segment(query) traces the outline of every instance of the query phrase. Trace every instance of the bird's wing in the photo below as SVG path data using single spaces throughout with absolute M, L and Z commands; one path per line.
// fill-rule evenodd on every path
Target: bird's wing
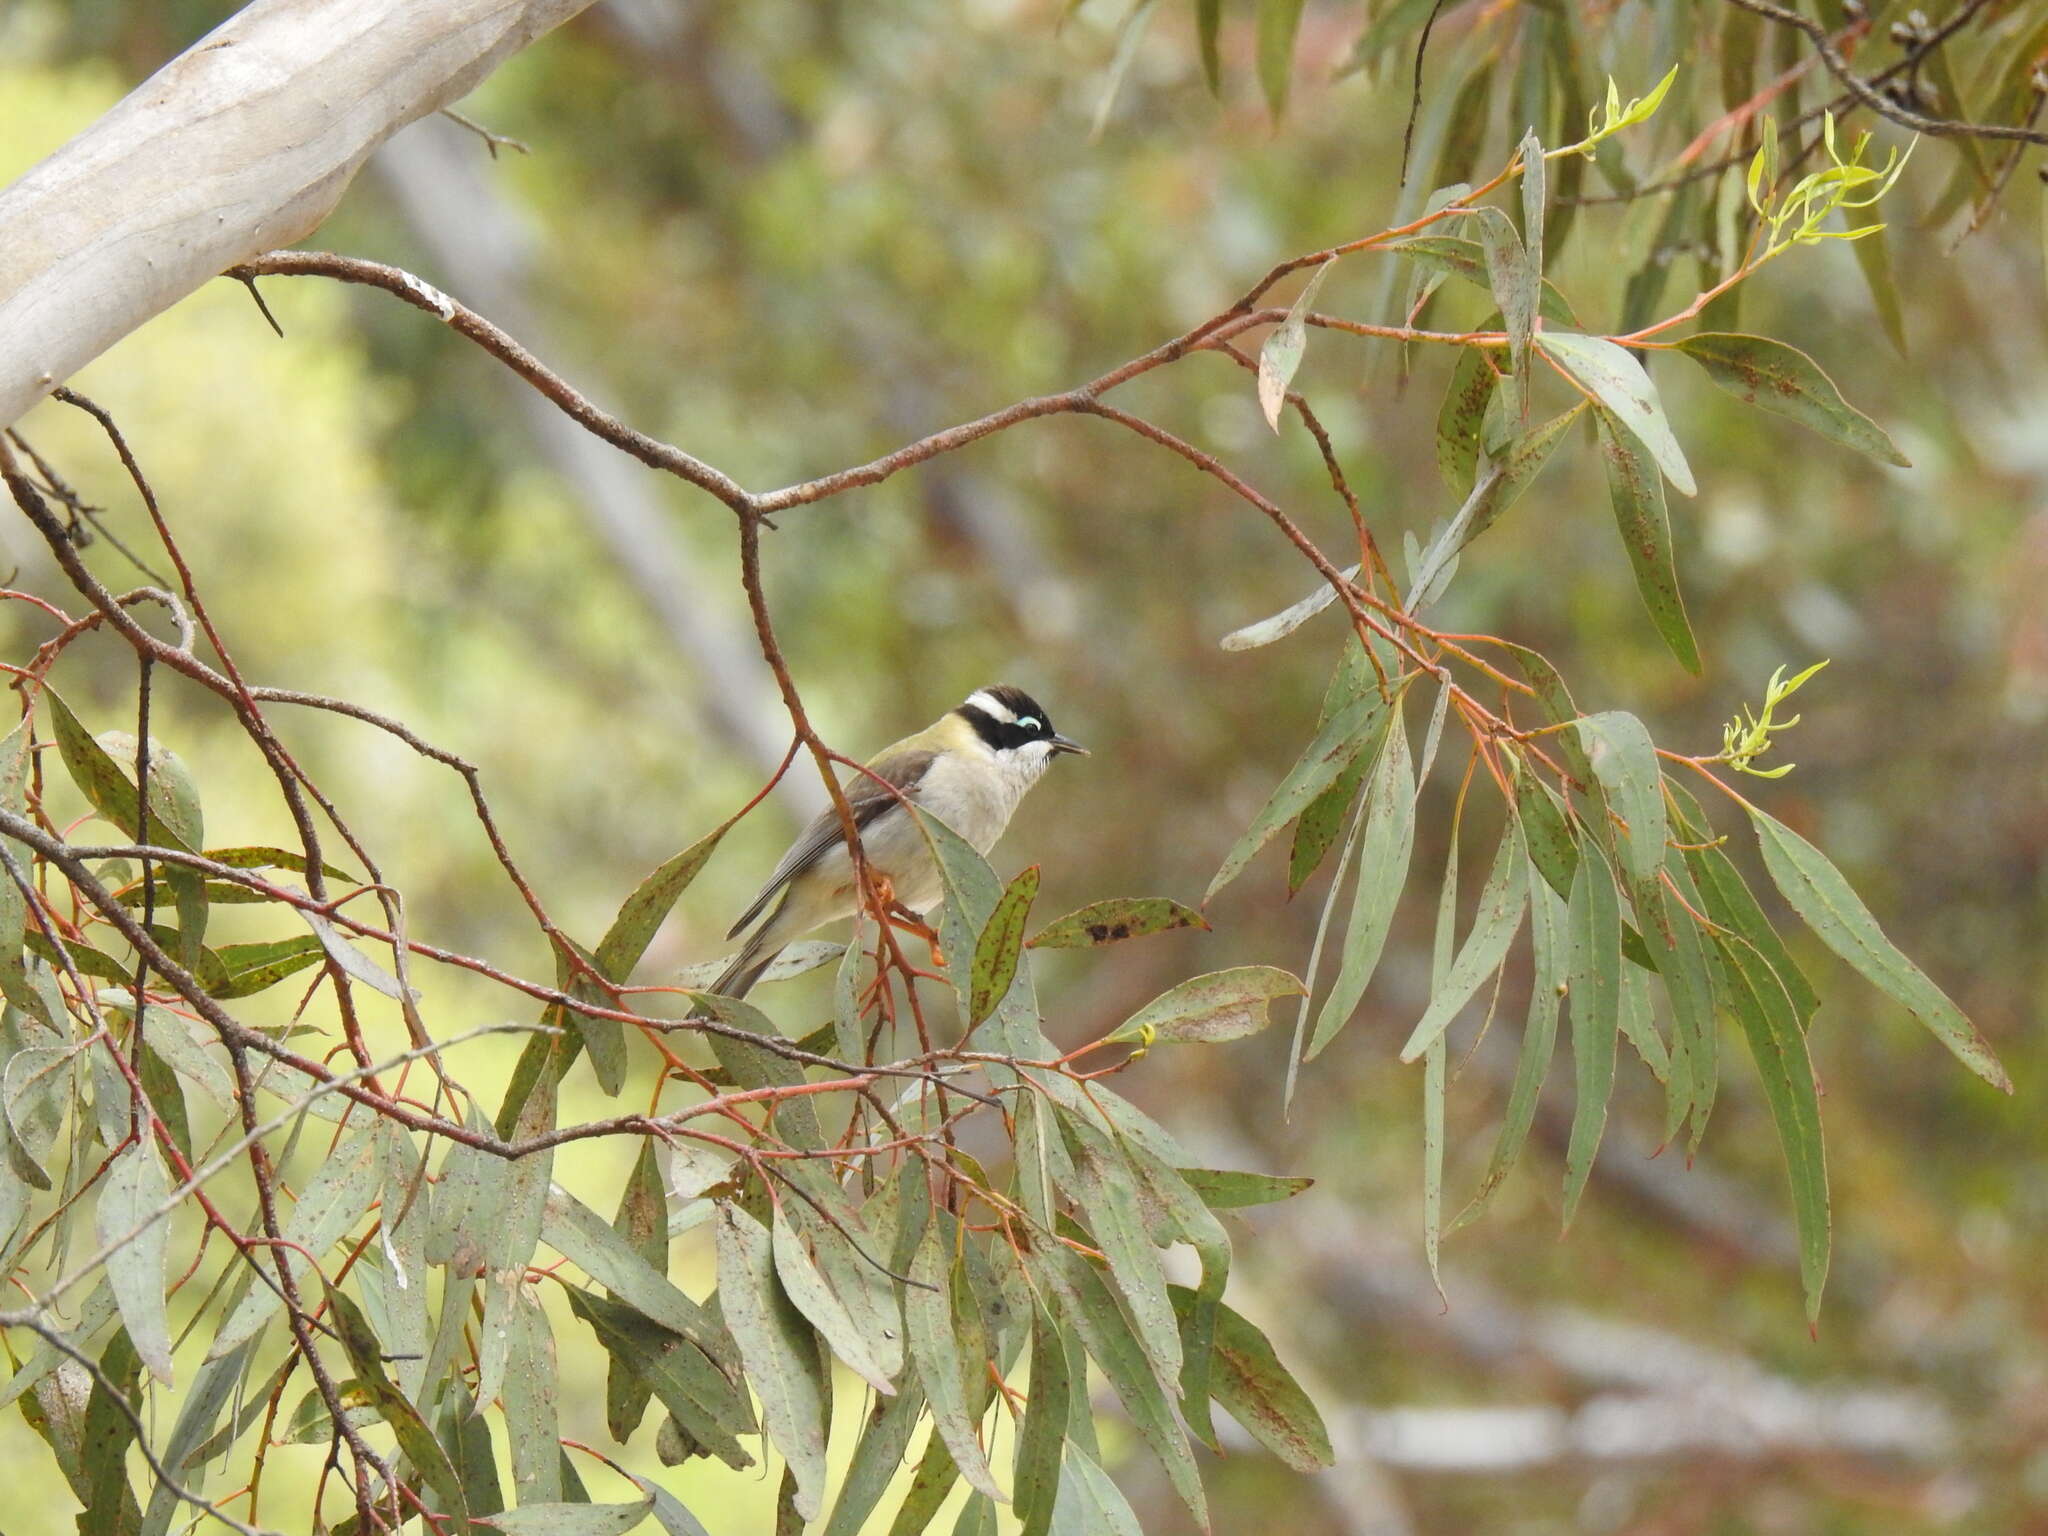
M 891 748 L 877 757 L 844 790 L 857 830 L 863 830 L 897 802 L 896 795 L 875 780 L 874 774 L 906 795 L 915 790 L 938 755 L 935 751 L 919 749 L 901 751 Z M 770 902 L 794 878 L 814 866 L 831 848 L 843 845 L 843 830 L 835 807 L 828 806 L 812 820 L 779 861 L 762 889 L 729 931 L 727 939 L 734 938 L 761 914 Z

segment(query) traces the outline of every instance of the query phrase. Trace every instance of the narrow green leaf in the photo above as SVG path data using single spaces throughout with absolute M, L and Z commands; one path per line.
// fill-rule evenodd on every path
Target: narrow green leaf
M 1104 1039 L 1109 1042 L 1218 1042 L 1240 1038 L 1265 1028 L 1270 1021 L 1269 1004 L 1277 997 L 1304 995 L 1304 983 L 1286 971 L 1266 966 L 1248 966 L 1197 976 L 1179 984 L 1140 1009 Z
M 1701 899 L 1695 904 L 1715 925 L 1732 930 L 1757 949 L 1790 994 L 1803 1029 L 1818 1007 L 1818 995 L 1792 958 L 1701 811 L 1697 803 L 1683 787 L 1667 780 L 1666 787 L 1678 809 L 1689 846 L 1685 853 L 1685 862 Z
M 972 957 L 970 1000 L 966 1024 L 971 1029 L 989 1016 L 1007 993 L 1015 977 L 1024 942 L 1029 912 L 1040 886 L 1040 868 L 1034 864 L 1018 874 L 1005 889 L 978 938 Z
M 1700 364 L 1715 384 L 1743 401 L 1784 416 L 1840 444 L 1901 468 L 1912 465 L 1881 427 L 1845 402 L 1835 384 L 1809 355 L 1785 343 L 1758 336 L 1723 333 L 1699 333 L 1677 343 L 1678 349 Z
M 640 1247 L 559 1185 L 551 1185 L 545 1194 L 539 1238 L 616 1296 L 660 1327 L 690 1340 L 714 1360 L 728 1365 L 736 1363 L 731 1339 L 706 1312 L 653 1265 Z M 659 1247 L 666 1252 L 665 1228 Z
M 1316 1180 L 1308 1177 L 1268 1175 L 1253 1172 L 1180 1167 L 1178 1174 L 1207 1206 L 1213 1209 L 1232 1209 L 1270 1203 L 1290 1198 L 1312 1186 Z
M 206 850 L 204 856 L 217 863 L 241 869 L 280 868 L 304 874 L 308 866 L 303 853 L 265 845 L 251 845 Z M 322 873 L 329 878 L 350 884 L 360 884 L 359 877 L 339 867 L 322 862 Z
M 139 1508 L 126 1471 L 127 1453 L 137 1440 L 133 1421 L 122 1405 L 135 1410 L 142 1408 L 137 1354 L 125 1332 L 117 1332 L 99 1359 L 101 1377 L 94 1380 L 85 1408 L 76 1461 L 82 1480 L 67 1467 L 75 1486 L 82 1481 L 81 1496 L 85 1506 L 77 1521 L 78 1536 L 128 1536 L 139 1523 Z
M 135 1353 L 156 1379 L 169 1385 L 172 1379 L 171 1343 L 165 1296 L 169 1222 L 158 1221 L 112 1251 L 106 1262 L 106 1273 Z M 95 1234 L 103 1246 L 125 1238 L 162 1204 L 171 1190 L 155 1145 L 146 1135 L 117 1156 L 106 1175 L 95 1211 Z
M 1376 969 L 1406 880 L 1413 845 L 1415 784 L 1404 718 L 1395 710 L 1367 792 L 1366 815 L 1357 882 L 1338 975 L 1318 1015 L 1305 1055 L 1312 1060 L 1351 1018 Z
M 1205 79 L 1212 96 L 1221 97 L 1221 65 L 1218 38 L 1220 27 L 1222 0 L 1197 0 L 1197 21 L 1199 45 Z
M 481 1414 L 466 1387 L 458 1385 L 442 1396 L 437 1417 L 438 1438 L 455 1466 L 473 1519 L 494 1515 L 506 1508 L 488 1420 Z
M 1535 477 L 1584 407 L 1576 406 L 1513 439 L 1504 456 L 1482 473 L 1464 503 L 1450 521 L 1442 525 L 1425 552 L 1411 578 L 1409 609 L 1418 612 L 1434 600 L 1449 576 L 1451 564 L 1460 551 L 1490 527 Z
M 1304 809 L 1296 821 L 1288 868 L 1288 892 L 1290 897 L 1298 893 L 1317 870 L 1344 827 L 1369 764 L 1361 755 Z
M 1751 805 L 1749 811 L 1769 873 L 1790 905 L 1829 948 L 1918 1018 L 1964 1065 L 1995 1087 L 2011 1094 L 2013 1085 L 1988 1043 L 1945 993 L 1886 938 L 1873 916 L 1831 862 L 1813 845 L 1767 813 Z
M 1902 358 L 1907 355 L 1902 306 L 1889 247 L 1890 230 L 1884 225 L 1884 214 L 1877 205 L 1861 209 L 1843 209 L 1844 224 L 1851 230 L 1876 226 L 1874 232 L 1852 240 L 1850 244 L 1870 293 L 1884 333 Z
M 390 1381 L 383 1370 L 381 1345 L 359 1307 L 348 1295 L 330 1286 L 325 1291 L 331 1320 L 340 1334 L 359 1388 L 394 1432 L 398 1446 L 440 1502 L 440 1511 L 455 1532 L 466 1533 L 470 1528 L 466 1495 L 453 1465 L 418 1411 Z
M 1802 1025 L 1791 998 L 1776 972 L 1756 949 L 1735 935 L 1716 935 L 1716 951 L 1721 994 L 1747 1037 L 1785 1157 L 1800 1243 L 1802 1277 L 1809 1323 L 1817 1319 L 1829 1262 L 1831 1220 L 1818 1101 Z
M 520 1505 L 558 1500 L 562 1497 L 560 1430 L 558 1420 L 558 1383 L 555 1341 L 536 1292 L 522 1285 L 517 1291 L 511 1317 L 511 1339 L 502 1397 L 514 1486 Z
M 1545 241 L 1545 217 L 1547 197 L 1546 165 L 1541 144 L 1534 128 L 1530 126 L 1518 147 L 1523 170 L 1522 181 L 1523 240 L 1530 259 L 1540 273 Z
M 1568 1228 L 1584 1190 L 1604 1129 L 1614 1075 L 1619 1013 L 1621 923 L 1618 894 L 1611 871 L 1595 849 L 1586 848 L 1579 862 L 1567 911 L 1569 999 L 1576 1086 L 1575 1107 L 1566 1156 L 1563 1225 Z
M 610 1226 L 620 1239 L 658 1275 L 667 1275 L 669 1251 L 667 1198 L 655 1137 L 642 1141 Z M 613 1439 L 622 1444 L 629 1440 L 641 1422 L 652 1393 L 644 1378 L 614 1358 L 608 1364 L 606 1388 L 606 1418 Z M 542 1240 L 547 1242 L 548 1220 L 544 1210 Z
M 1293 632 L 1336 600 L 1339 594 L 1335 586 L 1325 580 L 1305 597 L 1278 613 L 1228 633 L 1219 642 L 1220 648 L 1229 651 L 1249 650 L 1273 643 Z M 1353 565 L 1341 573 L 1346 581 L 1356 578 L 1362 567 Z
M 1029 1396 L 1017 1441 L 1012 1483 L 1015 1508 L 1023 1536 L 1047 1536 L 1057 1499 L 1070 1396 L 1067 1352 L 1057 1323 L 1040 1308 L 1032 1308 Z
M 271 942 L 225 945 L 216 951 L 230 976 L 229 984 L 213 993 L 219 1000 L 230 1000 L 255 994 L 318 962 L 324 951 L 317 936 L 309 934 Z
M 1058 1498 L 1049 1527 L 1054 1536 L 1144 1536 L 1136 1516 L 1116 1484 L 1086 1450 L 1071 1445 L 1059 1470 Z
M 971 1486 L 993 1498 L 1005 1499 L 992 1474 L 978 1438 L 976 1417 L 970 1413 L 963 1378 L 964 1363 L 954 1320 L 949 1283 L 951 1268 L 944 1251 L 939 1227 L 932 1223 L 919 1241 L 908 1274 L 915 1284 L 903 1288 L 903 1304 L 910 1357 L 930 1406 L 937 1436 Z
M 1482 424 L 1500 379 L 1485 349 L 1477 347 L 1460 348 L 1436 423 L 1436 457 L 1443 479 L 1454 493 L 1465 494 L 1475 481 L 1482 440 Z
M 1702 666 L 1677 577 L 1661 476 L 1642 451 L 1640 440 L 1620 425 L 1604 407 L 1596 407 L 1595 416 L 1599 445 L 1606 464 L 1610 497 L 1620 536 L 1631 562 L 1640 595 L 1657 629 L 1682 665 L 1697 676 Z
M 737 1470 L 754 1464 L 735 1436 L 756 1433 L 758 1426 L 747 1398 L 695 1344 L 659 1326 L 631 1308 L 586 1291 L 571 1289 L 567 1294 L 572 1310 L 592 1327 L 604 1349 L 617 1361 L 641 1374 L 672 1417 L 698 1444 Z
M 1476 210 L 1480 243 L 1484 253 L 1489 285 L 1499 308 L 1509 342 L 1513 387 L 1503 398 L 1511 417 L 1518 421 L 1525 416 L 1530 347 L 1539 300 L 1540 276 L 1528 250 L 1506 214 L 1499 209 L 1487 207 Z
M 796 1506 L 807 1521 L 820 1516 L 827 1477 L 825 1390 L 814 1334 L 777 1285 L 770 1235 L 754 1218 L 728 1200 L 717 1202 L 714 1229 L 720 1297 L 725 1318 L 745 1364 L 749 1383 L 760 1400 L 767 1437 L 784 1456 L 798 1483 Z
M 1565 991 L 1568 959 L 1567 914 L 1564 902 L 1543 881 L 1529 881 L 1533 964 L 1531 988 L 1519 1059 L 1506 1110 L 1488 1167 L 1471 1199 L 1449 1228 L 1452 1233 L 1478 1218 L 1521 1155 L 1532 1124 L 1539 1095 L 1552 1063 L 1561 995 Z
M 1696 493 L 1695 481 L 1666 417 L 1654 384 L 1630 352 L 1603 339 L 1565 331 L 1544 331 L 1535 344 L 1614 415 L 1643 445 L 1680 493 L 1690 496 Z
M 1258 75 L 1272 116 L 1277 121 L 1284 113 L 1291 81 L 1295 43 L 1305 0 L 1256 0 L 1256 50 Z
M 1183 1362 L 1179 1338 L 1167 1298 L 1165 1273 L 1139 1201 L 1136 1172 L 1118 1144 L 1076 1117 L 1067 1116 L 1064 1123 L 1076 1143 L 1076 1178 L 1071 1193 L 1078 1199 L 1094 1244 L 1105 1255 L 1112 1281 L 1150 1365 L 1162 1384 L 1178 1381 Z
M 1526 768 L 1515 778 L 1516 810 L 1532 865 L 1558 897 L 1568 897 L 1579 856 L 1577 840 L 1559 797 L 1536 777 L 1535 772 Z
M 287 1240 L 286 1261 L 301 1278 L 308 1272 L 307 1260 L 296 1252 L 298 1248 L 317 1257 L 325 1254 L 366 1214 L 381 1185 L 380 1138 L 368 1130 L 350 1137 L 314 1172 L 282 1227 Z M 276 1290 L 260 1284 L 250 1290 L 218 1331 L 206 1358 L 218 1359 L 248 1340 L 283 1304 Z
M 770 1231 L 775 1272 L 785 1295 L 843 1362 L 879 1392 L 892 1395 L 896 1388 L 890 1372 L 877 1361 L 868 1337 L 856 1323 L 823 1274 L 784 1212 L 777 1210 Z
M 1451 1022 L 1488 978 L 1498 971 L 1519 927 L 1526 901 L 1526 855 L 1521 846 L 1518 831 L 1511 822 L 1501 841 L 1464 945 L 1435 982 L 1427 1010 L 1402 1048 L 1400 1060 L 1412 1063 L 1446 1032 Z
M 1218 1401 L 1257 1441 L 1294 1470 L 1310 1474 L 1334 1466 L 1335 1458 L 1326 1427 L 1311 1400 L 1279 1360 L 1269 1340 L 1257 1327 L 1226 1305 L 1217 1309 L 1215 1390 Z M 1184 1317 L 1192 1314 L 1194 1292 L 1176 1285 L 1170 1292 L 1177 1313 Z
M 888 1530 L 888 1536 L 918 1536 L 927 1529 L 959 1480 L 959 1470 L 941 1437 L 934 1435 L 929 1438 L 898 1511 Z
M 557 1502 L 529 1504 L 494 1514 L 479 1523 L 512 1536 L 618 1536 L 639 1526 L 654 1509 L 655 1499 L 651 1494 L 637 1502 L 617 1504 L 568 1503 Z
M 1618 1028 L 1621 1037 L 1629 1041 L 1657 1082 L 1669 1085 L 1671 1074 L 1670 1055 L 1655 1027 L 1650 998 L 1648 974 L 1638 966 L 1621 967 L 1619 978 Z
M 1577 729 L 1596 776 L 1612 806 L 1627 825 L 1619 851 L 1629 875 L 1638 880 L 1649 878 L 1663 864 L 1668 836 L 1661 775 L 1652 739 L 1638 718 L 1626 712 L 1612 711 L 1580 718 Z
M 861 1536 L 871 1514 L 904 1461 L 912 1437 L 922 1418 L 925 1397 L 915 1383 L 907 1383 L 894 1398 L 877 1400 L 874 1413 L 863 1429 L 822 1536 Z
M 1359 696 L 1329 718 L 1231 850 L 1203 896 L 1204 905 L 1237 876 L 1266 842 L 1304 809 L 1354 761 L 1374 746 L 1385 727 L 1386 703 L 1375 691 Z
M 122 733 L 105 733 L 127 747 L 127 762 L 118 762 L 105 744 L 88 732 L 59 694 L 46 687 L 43 695 L 50 705 L 54 736 L 67 771 L 95 810 L 131 838 L 137 836 L 137 797 L 133 777 L 135 739 Z M 190 790 L 190 775 L 173 753 L 152 743 L 149 804 L 150 841 L 192 853 L 202 846 L 196 796 Z

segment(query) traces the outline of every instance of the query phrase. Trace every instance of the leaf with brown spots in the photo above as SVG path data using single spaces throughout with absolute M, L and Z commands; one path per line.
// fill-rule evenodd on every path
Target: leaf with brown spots
M 1644 603 L 1658 630 L 1686 670 L 1699 675 L 1701 663 L 1676 574 L 1662 478 L 1633 434 L 1623 429 L 1604 406 L 1595 406 L 1595 420 L 1599 444 L 1606 466 L 1614 515 Z
M 1334 1455 L 1326 1427 L 1307 1394 L 1278 1359 L 1269 1340 L 1258 1328 L 1225 1304 L 1217 1307 L 1213 1388 L 1216 1399 L 1259 1442 L 1293 1469 L 1310 1474 L 1334 1465 Z M 1187 1287 L 1171 1286 L 1168 1292 L 1184 1328 L 1191 1321 L 1195 1294 Z
M 1069 949 L 1095 947 L 1152 934 L 1186 928 L 1208 929 L 1210 925 L 1198 912 L 1168 897 L 1114 898 L 1092 903 L 1051 923 L 1027 941 L 1027 948 Z
M 1899 467 L 1912 466 L 1883 429 L 1844 400 L 1835 384 L 1813 359 L 1795 347 L 1768 338 L 1734 333 L 1700 333 L 1677 343 L 1677 348 L 1698 363 L 1718 387 L 1759 408 L 1783 415 L 1838 443 Z

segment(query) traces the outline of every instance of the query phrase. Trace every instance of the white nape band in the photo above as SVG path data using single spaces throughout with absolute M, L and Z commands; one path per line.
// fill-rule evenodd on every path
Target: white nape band
M 986 690 L 977 690 L 966 699 L 965 705 L 982 711 L 1000 723 L 1013 724 L 1016 719 L 1014 712 Z

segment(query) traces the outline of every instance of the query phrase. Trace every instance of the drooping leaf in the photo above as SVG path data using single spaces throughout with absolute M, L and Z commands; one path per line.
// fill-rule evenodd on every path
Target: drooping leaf
M 1442 526 L 1426 548 L 1411 578 L 1409 610 L 1419 611 L 1433 600 L 1448 579 L 1451 561 L 1469 544 L 1492 525 L 1518 497 L 1545 464 L 1555 447 L 1583 409 L 1578 405 L 1512 439 L 1503 456 L 1482 473 L 1456 515 Z
M 1519 1059 L 1506 1110 L 1486 1172 L 1469 1203 L 1450 1226 L 1453 1232 L 1477 1218 L 1520 1157 L 1534 1118 L 1538 1097 L 1552 1063 L 1560 1001 L 1566 985 L 1568 955 L 1567 914 L 1564 903 L 1542 879 L 1528 881 L 1533 958 L 1531 988 Z
M 861 1536 L 868 1519 L 903 1463 L 914 1432 L 921 1422 L 924 1405 L 922 1390 L 913 1383 L 907 1383 L 894 1398 L 876 1400 L 876 1411 L 864 1427 L 822 1536 Z
M 1286 971 L 1266 966 L 1246 966 L 1199 976 L 1180 983 L 1139 1010 L 1105 1038 L 1108 1042 L 1218 1042 L 1240 1038 L 1264 1028 L 1270 1022 L 1269 1005 L 1277 997 L 1304 995 L 1304 983 Z
M 1406 879 L 1413 844 L 1415 782 L 1409 755 L 1405 721 L 1396 709 L 1368 789 L 1358 878 L 1338 974 L 1317 1018 L 1305 1055 L 1313 1059 L 1351 1018 L 1376 968 Z
M 172 1379 L 171 1342 L 165 1295 L 169 1222 L 159 1220 L 137 1233 L 135 1229 L 163 1203 L 171 1190 L 156 1148 L 146 1132 L 115 1158 L 105 1177 L 95 1211 L 95 1233 L 103 1247 L 127 1238 L 107 1256 L 106 1272 L 135 1353 L 156 1379 L 169 1385 Z
M 735 1363 L 732 1340 L 702 1308 L 674 1284 L 663 1271 L 654 1267 L 636 1245 L 560 1185 L 553 1185 L 546 1192 L 540 1238 L 620 1299 L 664 1329 L 690 1340 L 714 1360 L 726 1364 Z
M 466 1496 L 455 1467 L 417 1410 L 385 1375 L 380 1343 L 360 1308 L 347 1294 L 330 1286 L 325 1290 L 331 1320 L 340 1334 L 358 1386 L 392 1430 L 401 1451 L 437 1497 L 454 1533 L 466 1533 L 470 1528 Z
M 1033 1308 L 1028 1402 L 1017 1439 L 1012 1483 L 1014 1505 L 1024 1536 L 1047 1536 L 1057 1499 L 1070 1396 L 1067 1355 L 1058 1325 L 1041 1308 Z
M 1853 239 L 1850 244 L 1870 293 L 1884 333 L 1902 358 L 1907 355 L 1902 305 L 1889 248 L 1889 231 L 1884 224 L 1884 213 L 1874 204 L 1861 209 L 1843 208 L 1845 225 L 1852 230 L 1877 226 L 1872 233 Z
M 1305 0 L 1256 0 L 1256 43 L 1257 71 L 1271 115 L 1277 121 L 1284 113 L 1292 77 L 1294 48 Z
M 1912 1012 L 1964 1065 L 1993 1086 L 2011 1094 L 2012 1083 L 1988 1043 L 1946 994 L 1886 938 L 1873 916 L 1831 862 L 1807 840 L 1753 805 L 1749 811 L 1769 873 L 1786 899 L 1827 946 L 1888 995 Z
M 1303 810 L 1296 821 L 1288 868 L 1288 890 L 1291 898 L 1312 877 L 1343 828 L 1369 764 L 1368 759 L 1358 758 Z
M 615 1360 L 641 1374 L 672 1417 L 703 1448 L 738 1470 L 754 1464 L 735 1436 L 755 1433 L 758 1427 L 748 1399 L 704 1353 L 688 1340 L 659 1326 L 631 1308 L 578 1288 L 567 1292 L 572 1310 L 593 1328 L 606 1352 Z
M 1442 477 L 1454 493 L 1465 494 L 1475 481 L 1482 440 L 1482 424 L 1500 378 L 1485 348 L 1469 347 L 1460 349 L 1436 423 L 1436 457 Z
M 1579 862 L 1567 911 L 1569 1002 L 1576 1089 L 1573 1119 L 1566 1157 L 1563 1224 L 1570 1226 L 1603 1135 L 1614 1074 L 1619 1018 L 1621 924 L 1618 893 L 1611 870 L 1596 849 L 1587 848 Z
M 1718 993 L 1741 1025 L 1755 1061 L 1786 1161 L 1800 1243 L 1802 1277 L 1809 1323 L 1817 1318 L 1829 1263 L 1831 1218 L 1818 1102 L 1802 1024 L 1781 979 L 1758 951 L 1736 935 L 1716 935 Z
M 970 999 L 966 1023 L 971 1028 L 987 1018 L 1007 993 L 1015 977 L 1023 947 L 1030 908 L 1040 888 L 1040 868 L 1034 864 L 1018 874 L 1005 889 L 980 934 L 972 957 Z
M 1683 666 L 1697 676 L 1702 670 L 1697 644 L 1690 626 L 1676 572 L 1661 476 L 1642 450 L 1640 440 L 1621 426 L 1604 407 L 1595 407 L 1598 441 L 1607 469 L 1610 497 L 1620 536 L 1631 562 L 1640 594 L 1656 628 Z
M 1184 1360 L 1167 1295 L 1164 1268 L 1148 1228 L 1138 1191 L 1138 1177 L 1121 1145 L 1074 1115 L 1061 1117 L 1075 1144 L 1076 1177 L 1072 1191 L 1083 1211 L 1094 1246 L 1100 1249 L 1136 1338 L 1161 1384 L 1177 1381 Z
M 1715 384 L 1749 404 L 1783 415 L 1836 442 L 1898 467 L 1912 467 L 1883 429 L 1844 400 L 1835 384 L 1809 355 L 1785 343 L 1759 336 L 1723 333 L 1699 333 L 1677 343 L 1677 348 L 1699 363 Z
M 1334 1466 L 1335 1458 L 1326 1427 L 1310 1399 L 1279 1360 L 1268 1338 L 1253 1324 L 1225 1304 L 1217 1311 L 1215 1390 L 1218 1402 L 1264 1446 L 1294 1470 L 1311 1473 Z M 1176 1285 L 1170 1292 L 1177 1314 L 1191 1315 L 1195 1293 Z
M 1649 878 L 1664 863 L 1667 829 L 1661 775 L 1653 742 L 1638 717 L 1625 712 L 1611 711 L 1580 718 L 1577 729 L 1591 765 L 1613 808 L 1627 825 L 1618 850 L 1628 874 L 1638 880 Z
M 978 1438 L 976 1417 L 970 1413 L 963 1378 L 963 1358 L 952 1309 L 949 1265 L 937 1224 L 928 1225 L 916 1247 L 908 1275 L 914 1283 L 903 1288 L 903 1303 L 909 1353 L 931 1410 L 937 1438 L 971 1486 L 999 1501 L 1005 1497 L 995 1482 Z
M 1579 855 L 1577 839 L 1560 798 L 1531 771 L 1525 768 L 1515 779 L 1516 810 L 1533 867 L 1558 896 L 1568 898 Z
M 777 1284 L 769 1231 L 730 1201 L 717 1202 L 714 1226 L 720 1298 L 726 1321 L 746 1366 L 748 1381 L 761 1401 L 765 1433 L 785 1458 L 797 1481 L 796 1507 L 807 1521 L 820 1516 L 827 1479 L 825 1385 L 813 1332 Z
M 98 814 L 132 838 L 138 833 L 136 788 L 133 775 L 135 738 L 126 736 L 127 762 L 118 762 L 103 743 L 88 732 L 59 694 L 46 687 L 42 695 L 50 705 L 54 737 L 68 773 Z M 151 754 L 149 816 L 151 840 L 187 852 L 195 852 L 203 843 L 189 772 L 167 750 L 153 744 Z
M 896 1389 L 891 1372 L 877 1358 L 870 1336 L 856 1323 L 783 1211 L 777 1210 L 770 1230 L 775 1271 L 785 1295 L 843 1362 L 879 1392 L 892 1395 Z
M 1539 303 L 1540 273 L 1529 251 L 1506 214 L 1497 208 L 1486 207 L 1476 210 L 1480 244 L 1484 254 L 1488 280 L 1501 314 L 1508 339 L 1512 373 L 1503 398 L 1512 418 L 1522 420 L 1526 406 L 1525 392 L 1529 373 L 1529 350 Z
M 318 937 L 308 934 L 271 942 L 223 945 L 216 951 L 229 974 L 229 984 L 213 993 L 220 1000 L 232 1000 L 259 992 L 318 962 L 324 951 Z
M 1499 846 L 1465 942 L 1433 985 L 1429 1006 L 1401 1050 L 1401 1061 L 1413 1062 L 1446 1032 L 1452 1020 L 1501 964 L 1520 925 L 1526 899 L 1526 859 L 1516 827 L 1511 823 Z
M 563 1496 L 557 1401 L 558 1381 L 555 1342 L 539 1299 L 531 1289 L 521 1286 L 515 1294 L 511 1323 L 511 1339 L 502 1396 L 514 1486 L 520 1505 L 558 1500 Z
M 1110 1477 L 1087 1451 L 1077 1446 L 1070 1446 L 1059 1468 L 1057 1503 L 1051 1515 L 1050 1531 L 1056 1536 L 1144 1536 L 1135 1513 Z
M 1601 338 L 1564 331 L 1544 331 L 1535 344 L 1643 443 L 1649 454 L 1681 493 L 1691 497 L 1697 491 L 1693 476 L 1668 422 L 1653 382 L 1629 351 Z

